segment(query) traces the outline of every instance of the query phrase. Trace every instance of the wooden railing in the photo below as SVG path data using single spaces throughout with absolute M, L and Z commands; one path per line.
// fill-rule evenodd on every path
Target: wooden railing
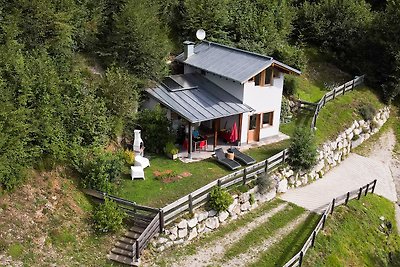
M 185 213 L 188 212 L 193 212 L 194 209 L 203 205 L 208 201 L 209 193 L 214 186 L 218 186 L 222 188 L 228 188 L 237 185 L 246 184 L 256 179 L 256 175 L 274 170 L 278 165 L 286 160 L 288 156 L 288 149 L 286 149 L 265 160 L 254 164 L 245 168 L 232 173 L 218 179 L 189 194 L 162 208 L 163 216 L 162 222 L 163 220 L 166 225 Z
M 357 76 L 352 80 L 345 83 L 344 84 L 337 87 L 325 94 L 317 103 L 313 103 L 301 100 L 298 101 L 300 108 L 312 111 L 314 111 L 314 113 L 311 124 L 311 129 L 315 128 L 317 124 L 317 119 L 320 111 L 326 104 L 328 102 L 334 99 L 339 96 L 344 95 L 346 92 L 354 90 L 355 87 L 363 83 L 364 81 L 364 75 L 362 76 Z
M 363 193 L 366 196 L 368 192 L 374 193 L 377 181 L 376 179 L 360 188 L 349 192 L 343 195 L 333 199 L 331 203 L 330 202 L 322 215 L 320 220 L 315 228 L 312 233 L 307 240 L 300 251 L 282 267 L 288 267 L 301 266 L 303 262 L 304 256 L 310 247 L 314 247 L 316 237 L 319 232 L 323 229 L 326 221 L 329 215 L 333 213 L 335 207 L 343 204 L 347 205 L 348 201 L 355 198 L 360 199 Z

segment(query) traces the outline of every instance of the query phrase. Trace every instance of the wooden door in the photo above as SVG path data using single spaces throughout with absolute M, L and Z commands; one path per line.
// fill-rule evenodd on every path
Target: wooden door
M 249 117 L 248 132 L 248 143 L 259 141 L 260 127 L 261 118 L 261 114 L 254 114 Z

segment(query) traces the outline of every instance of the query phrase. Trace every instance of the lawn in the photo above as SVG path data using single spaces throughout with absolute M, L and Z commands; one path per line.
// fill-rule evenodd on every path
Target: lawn
M 372 194 L 361 199 L 361 201 L 356 200 L 350 201 L 348 206 L 341 206 L 336 209 L 332 216 L 327 221 L 325 229 L 317 236 L 316 241 L 315 248 L 310 249 L 305 256 L 304 266 L 400 266 L 400 240 L 396 226 L 394 204 L 382 197 Z M 385 223 L 379 218 L 382 217 L 391 222 L 393 227 L 392 232 L 389 236 L 385 233 L 385 229 L 381 225 Z M 389 251 L 392 256 L 392 261 L 389 260 Z
M 359 107 L 365 104 L 372 104 L 377 109 L 382 108 L 383 105 L 378 96 L 373 90 L 365 86 L 358 87 L 354 90 L 327 103 L 321 110 L 318 117 L 315 134 L 317 143 L 320 144 L 332 138 L 336 138 L 339 133 L 351 125 L 356 120 L 362 119 L 358 111 Z M 302 126 L 306 127 L 310 127 L 313 114 L 312 112 L 305 111 L 301 111 L 292 122 L 281 126 L 281 131 L 287 135 L 292 136 L 295 129 Z
M 227 169 L 220 165 L 213 158 L 191 163 L 184 163 L 179 160 L 172 160 L 162 155 L 154 155 L 150 157 L 151 167 L 145 168 L 145 180 L 130 180 L 129 171 L 127 168 L 125 177 L 121 182 L 117 191 L 118 196 L 138 203 L 139 204 L 155 207 L 161 207 L 176 200 L 185 195 L 229 173 Z M 252 156 L 258 161 L 264 160 L 269 157 L 279 152 L 288 146 L 289 142 L 286 140 L 284 141 L 256 148 L 249 149 L 246 153 Z M 180 180 L 169 182 L 165 182 L 158 180 L 154 172 L 164 172 L 168 170 L 182 176 Z M 189 172 L 190 176 L 184 178 Z

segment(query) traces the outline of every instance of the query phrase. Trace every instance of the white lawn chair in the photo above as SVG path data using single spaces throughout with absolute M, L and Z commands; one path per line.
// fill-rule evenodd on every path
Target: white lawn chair
M 132 180 L 137 179 L 145 179 L 143 168 L 140 166 L 131 166 L 131 176 Z
M 149 159 L 146 158 L 139 155 L 135 155 L 135 164 L 133 165 L 137 166 L 141 166 L 142 168 L 143 169 L 149 166 L 150 166 L 150 164 Z

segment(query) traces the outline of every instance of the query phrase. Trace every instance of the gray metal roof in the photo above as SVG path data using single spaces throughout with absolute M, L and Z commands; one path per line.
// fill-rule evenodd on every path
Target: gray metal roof
M 215 119 L 243 113 L 253 111 L 252 108 L 244 104 L 239 100 L 205 78 L 200 74 L 191 73 L 193 74 L 186 74 L 169 76 L 166 80 L 155 87 L 146 90 L 151 96 L 164 105 L 177 113 L 187 120 L 193 123 Z M 170 89 L 171 84 L 175 85 Z
M 207 41 L 204 41 L 194 47 L 194 54 L 185 60 L 184 57 L 184 53 L 177 56 L 176 60 L 185 64 L 231 79 L 240 83 L 244 83 L 248 80 L 273 64 L 275 64 L 291 72 L 299 74 L 302 72 L 278 61 L 271 57 L 231 47 Z

